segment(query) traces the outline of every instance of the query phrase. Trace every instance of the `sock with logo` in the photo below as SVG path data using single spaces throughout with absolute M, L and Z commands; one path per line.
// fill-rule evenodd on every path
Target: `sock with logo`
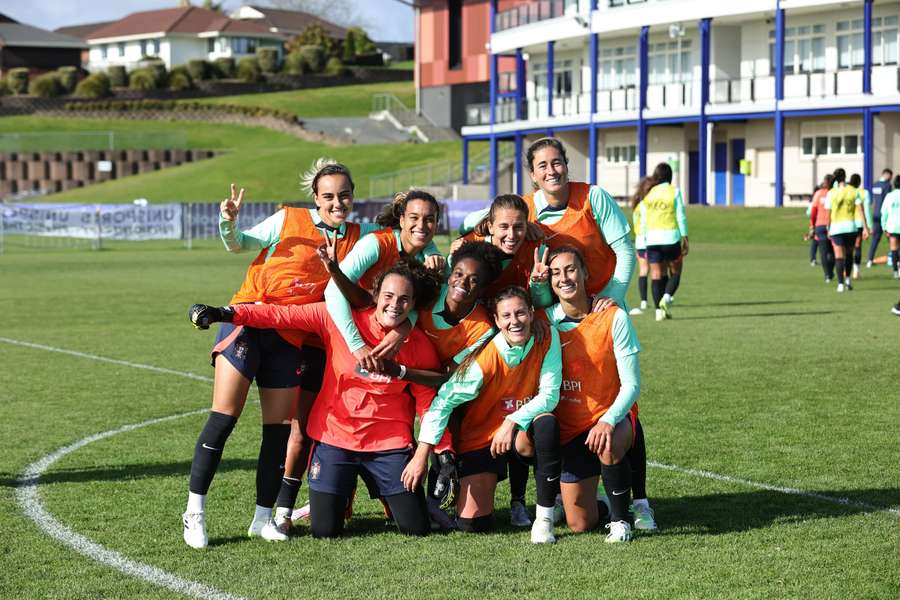
M 236 417 L 217 412 L 210 412 L 208 419 L 198 438 L 191 467 L 189 489 L 193 494 L 206 495 L 221 459 L 225 443 L 230 435 L 237 421 Z
M 276 501 L 276 505 L 281 509 L 293 509 L 302 483 L 301 479 L 297 478 L 284 476 L 282 480 Z
M 614 465 L 601 464 L 601 476 L 610 504 L 610 521 L 627 521 L 629 516 L 631 476 L 631 469 L 627 455 L 623 460 Z
M 284 475 L 284 459 L 290 434 L 290 424 L 263 424 L 262 429 L 262 439 L 259 453 L 256 477 L 256 488 L 257 492 L 256 505 L 264 507 L 273 507 Z
M 545 507 L 553 507 L 560 489 L 561 459 L 559 436 L 559 423 L 556 417 L 552 414 L 536 417 L 531 426 L 531 430 L 535 448 L 535 460 L 536 504 Z

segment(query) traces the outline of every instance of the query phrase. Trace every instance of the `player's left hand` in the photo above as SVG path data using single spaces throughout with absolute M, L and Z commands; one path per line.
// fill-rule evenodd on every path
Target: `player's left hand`
M 435 254 L 425 257 L 424 263 L 423 263 L 426 269 L 434 271 L 439 273 L 443 272 L 446 265 L 446 258 L 439 254 Z
M 598 295 L 593 301 L 592 312 L 596 313 L 598 312 L 602 312 L 608 308 L 617 304 L 612 298 Z
M 602 421 L 600 421 L 590 430 L 585 443 L 591 452 L 600 456 L 603 454 L 611 452 L 614 428 L 610 425 Z
M 504 419 L 502 424 L 495 434 L 490 447 L 491 455 L 495 458 L 508 452 L 512 447 L 513 435 L 516 423 L 508 419 Z
M 372 349 L 372 355 L 379 359 L 392 359 L 398 354 L 412 330 L 412 325 L 408 319 L 387 333 L 383 339 Z
M 218 322 L 232 322 L 234 313 L 229 307 L 214 307 L 202 304 L 193 304 L 189 310 L 189 318 L 195 328 L 203 330 L 208 329 L 210 324 Z

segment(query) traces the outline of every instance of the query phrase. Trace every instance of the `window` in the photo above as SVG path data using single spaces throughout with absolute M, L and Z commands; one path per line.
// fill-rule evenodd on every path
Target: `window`
M 636 85 L 636 46 L 631 46 L 612 48 L 601 48 L 599 59 L 599 89 L 606 90 L 618 89 Z
M 824 72 L 825 66 L 825 25 L 816 25 L 785 28 L 784 47 L 784 70 L 785 74 Z M 773 29 L 769 33 L 770 42 L 769 47 L 770 69 L 771 74 L 775 74 L 775 33 Z
M 872 61 L 874 65 L 894 65 L 898 64 L 898 17 L 896 16 L 873 18 L 872 49 Z
M 462 69 L 462 0 L 449 0 L 448 5 L 448 15 L 449 21 L 448 34 L 448 69 Z
M 855 134 L 846 134 L 842 136 L 809 136 L 801 138 L 801 151 L 804 156 L 845 155 L 853 155 L 862 153 L 862 136 Z
M 651 44 L 649 49 L 648 84 L 664 84 L 678 82 L 686 82 L 692 79 L 693 65 L 691 51 L 691 40 L 679 39 L 675 41 Z
M 632 163 L 636 161 L 637 155 L 637 149 L 636 145 L 630 145 L 626 146 L 606 146 L 606 161 L 612 163 Z
M 124 57 L 125 55 L 125 42 L 121 42 L 117 44 L 118 56 L 120 57 Z
M 141 42 L 141 50 L 142 56 L 154 56 L 159 54 L 159 40 L 145 40 Z
M 573 60 L 554 61 L 554 74 L 553 92 L 554 98 L 567 97 L 573 94 Z M 532 78 L 536 93 L 538 99 L 547 97 L 547 63 L 535 63 L 532 72 Z
M 215 39 L 213 38 L 208 38 L 207 41 L 207 53 L 211 53 L 215 52 Z
M 104 44 L 103 43 L 100 47 L 100 53 L 102 58 L 105 59 L 108 57 L 108 45 Z
M 837 31 L 838 65 L 840 69 L 849 69 L 857 67 L 862 67 L 864 63 L 864 44 L 863 23 L 862 19 L 848 21 L 841 21 L 837 22 L 836 27 Z

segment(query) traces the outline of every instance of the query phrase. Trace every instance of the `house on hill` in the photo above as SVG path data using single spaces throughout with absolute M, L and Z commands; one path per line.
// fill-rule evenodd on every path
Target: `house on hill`
M 244 5 L 229 15 L 232 19 L 261 24 L 267 27 L 272 32 L 282 34 L 286 40 L 301 34 L 308 27 L 312 25 L 319 25 L 329 37 L 340 40 L 346 37 L 347 29 L 308 13 L 300 11 L 279 9 L 261 6 L 249 5 Z
M 35 72 L 51 71 L 63 66 L 73 66 L 77 67 L 81 65 L 81 50 L 87 46 L 81 40 L 71 36 L 49 31 L 21 23 L 0 13 L 0 76 L 13 68 L 27 68 Z
M 259 47 L 273 47 L 282 55 L 284 36 L 259 23 L 232 19 L 218 12 L 198 7 L 181 7 L 169 9 L 137 12 L 87 33 L 87 41 L 89 45 L 88 70 L 99 71 L 118 64 L 132 69 L 145 57 L 159 57 L 169 69 L 195 59 L 212 60 L 222 57 L 232 57 L 236 59 L 254 54 Z

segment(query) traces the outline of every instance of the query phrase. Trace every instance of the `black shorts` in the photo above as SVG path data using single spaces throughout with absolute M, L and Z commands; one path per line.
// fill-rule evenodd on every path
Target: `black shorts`
M 838 246 L 845 247 L 853 246 L 857 237 L 857 233 L 853 232 L 848 233 L 832 234 L 831 237 L 833 245 Z
M 211 363 L 214 367 L 216 358 L 219 354 L 223 355 L 234 368 L 251 381 L 255 379 L 258 386 L 264 388 L 289 388 L 299 386 L 301 382 L 301 350 L 285 340 L 273 329 L 259 329 L 222 322 L 211 355 Z
M 308 481 L 310 489 L 319 492 L 349 497 L 356 487 L 357 477 L 361 476 L 367 487 L 371 497 L 386 497 L 406 492 L 401 480 L 401 475 L 413 452 L 406 448 L 395 450 L 372 452 L 363 452 L 344 449 L 316 441 L 313 449 L 308 470 Z
M 585 443 L 591 428 L 589 428 L 561 447 L 562 471 L 560 479 L 561 483 L 577 483 L 582 480 L 601 475 L 601 462 L 597 455 L 591 451 Z
M 828 230 L 827 226 L 816 226 L 814 230 L 815 232 L 815 237 L 816 241 L 820 242 L 824 242 L 828 240 Z
M 302 390 L 313 392 L 319 392 L 322 384 L 326 362 L 326 354 L 323 349 L 313 346 L 303 345 L 300 350 L 300 367 L 301 373 L 300 386 Z
M 900 233 L 889 233 L 890 238 L 894 240 L 896 242 L 900 242 Z
M 672 262 L 677 260 L 681 256 L 682 248 L 681 241 L 673 244 L 647 246 L 647 259 L 649 263 L 654 264 L 664 262 Z
M 509 453 L 495 457 L 491 457 L 490 446 L 457 455 L 458 467 L 458 474 L 460 478 L 485 473 L 493 473 L 497 475 L 497 482 L 504 481 L 507 477 L 507 468 L 509 457 Z
M 647 254 L 647 253 L 646 249 L 637 249 L 636 252 L 637 256 L 642 259 L 646 260 Z

